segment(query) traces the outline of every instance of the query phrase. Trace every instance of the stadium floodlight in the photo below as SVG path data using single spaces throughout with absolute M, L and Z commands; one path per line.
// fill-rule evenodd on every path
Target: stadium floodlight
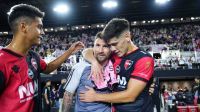
M 3 32 L 3 34 L 8 35 L 8 32 Z
M 70 9 L 70 7 L 66 4 L 58 4 L 60 5 L 56 5 L 53 9 L 53 11 L 60 13 L 68 13 Z
M 191 16 L 191 20 L 194 20 L 196 18 L 192 17 Z
M 162 19 L 161 22 L 164 22 L 166 20 Z
M 116 8 L 118 5 L 117 1 L 113 0 L 108 0 L 104 2 L 103 2 L 102 6 L 105 8 L 111 9 L 112 8 Z
M 170 1 L 171 0 L 156 0 L 154 1 L 158 4 L 164 4 Z

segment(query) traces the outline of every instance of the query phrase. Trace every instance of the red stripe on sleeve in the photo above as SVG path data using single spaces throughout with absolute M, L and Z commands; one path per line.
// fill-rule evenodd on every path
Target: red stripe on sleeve
M 46 62 L 42 59 L 40 59 L 40 66 L 42 71 L 44 71 L 45 70 L 47 66 Z
M 154 68 L 154 61 L 152 57 L 144 57 L 140 59 L 136 62 L 136 63 L 134 67 L 135 67 L 134 70 L 131 75 L 131 78 L 135 78 L 139 80 L 141 80 L 145 82 L 149 81 L 153 74 Z

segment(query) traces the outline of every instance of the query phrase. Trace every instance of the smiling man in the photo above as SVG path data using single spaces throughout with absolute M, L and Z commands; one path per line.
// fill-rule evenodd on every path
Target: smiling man
M 102 39 L 101 34 L 102 33 L 97 33 L 96 38 L 94 43 L 94 47 L 92 49 L 94 52 L 94 56 L 97 60 L 104 68 L 105 73 L 104 74 L 104 81 L 100 83 L 95 83 L 93 78 L 88 78 L 90 74 L 91 70 L 91 64 L 85 61 L 81 62 L 76 64 L 73 68 L 66 84 L 66 91 L 64 95 L 63 102 L 63 112 L 70 112 L 70 108 L 72 103 L 72 99 L 75 92 L 76 91 L 75 111 L 76 112 L 111 112 L 111 104 L 109 103 L 96 102 L 88 103 L 80 101 L 79 97 L 79 93 L 84 90 L 87 90 L 86 86 L 93 88 L 94 88 L 97 93 L 110 93 L 111 91 L 109 87 L 110 87 L 115 83 L 117 82 L 113 69 L 113 67 L 112 63 L 109 59 L 111 51 L 110 50 L 106 42 Z
M 44 35 L 42 19 L 44 17 L 44 13 L 37 8 L 31 5 L 24 4 L 20 4 L 12 7 L 8 15 L 8 21 L 11 29 L 13 33 L 13 38 L 10 44 L 4 48 L 0 50 L 0 111 L 3 112 L 42 112 L 41 103 L 41 90 L 40 85 L 41 87 L 40 72 L 47 73 L 47 74 L 53 71 L 59 67 L 71 54 L 77 51 L 83 47 L 83 43 L 79 42 L 74 43 L 65 53 L 53 61 L 47 64 L 41 59 L 39 57 L 36 53 L 30 50 L 32 46 L 40 44 L 42 35 Z

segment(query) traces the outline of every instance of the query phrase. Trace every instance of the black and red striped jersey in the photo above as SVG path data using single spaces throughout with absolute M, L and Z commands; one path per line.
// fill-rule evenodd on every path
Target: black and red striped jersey
M 138 80 L 143 81 L 148 84 L 147 85 L 143 91 L 137 98 L 135 101 L 135 102 L 126 103 L 122 103 L 114 104 L 114 106 L 117 112 L 142 112 L 142 107 L 145 103 L 145 98 L 146 100 L 149 96 L 149 92 L 150 80 L 152 77 L 154 69 L 154 61 L 151 55 L 150 54 L 139 49 L 138 49 L 134 51 L 130 53 L 129 53 L 122 57 L 118 57 L 115 55 L 112 56 L 112 60 L 114 64 L 113 63 L 116 75 L 117 73 L 118 84 L 114 89 L 115 92 L 119 91 L 123 91 L 127 89 L 128 83 L 131 78 L 137 79 Z
M 39 75 L 41 71 L 46 69 L 46 63 L 38 57 L 37 59 L 35 56 L 36 53 L 32 52 L 29 52 L 27 56 L 24 56 L 16 53 L 8 49 L 1 49 L 0 52 L 0 70 L 3 77 L 3 82 L 4 87 L 0 93 L 0 111 L 5 112 L 40 112 L 40 99 L 42 98 L 39 98 L 40 94 L 40 87 L 37 85 L 40 85 L 40 75 Z

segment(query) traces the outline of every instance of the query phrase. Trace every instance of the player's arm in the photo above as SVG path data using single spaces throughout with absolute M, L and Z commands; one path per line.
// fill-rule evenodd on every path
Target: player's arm
M 83 44 L 82 42 L 75 42 L 77 43 L 73 43 L 69 49 L 62 55 L 51 62 L 47 64 L 46 69 L 42 72 L 48 74 L 55 70 L 56 69 L 60 66 L 61 66 L 62 63 L 68 58 L 69 58 L 70 55 L 76 52 L 85 46 Z
M 117 103 L 134 102 L 138 95 L 139 95 L 146 85 L 146 83 L 135 79 L 130 79 L 128 83 L 128 88 L 126 90 L 119 92 L 110 93 L 106 94 L 99 94 L 95 92 L 93 88 L 86 87 L 90 90 L 86 92 L 81 92 L 80 95 L 80 100 L 86 102 L 93 102 L 98 101 L 102 102 Z
M 93 49 L 91 48 L 87 48 L 83 50 L 82 54 L 84 59 L 90 62 L 90 63 L 95 62 L 97 62 L 98 63 L 96 59 L 93 54 Z
M 4 82 L 5 84 L 5 79 L 4 75 L 2 71 L 0 71 L 0 92 L 1 94 L 3 90 L 5 85 Z
M 92 88 L 87 88 L 90 90 L 81 93 L 80 95 L 80 99 L 81 101 L 90 102 L 99 101 L 103 102 L 120 103 L 130 102 L 134 102 L 135 100 L 143 90 L 145 87 L 148 81 L 152 76 L 153 72 L 153 59 L 149 58 L 150 59 L 145 59 L 136 63 L 135 69 L 131 76 L 131 78 L 128 83 L 127 89 L 123 91 L 119 92 L 112 93 L 106 94 L 100 94 L 95 92 Z M 147 65 L 146 66 L 145 60 L 148 61 L 149 61 Z
M 70 109 L 72 105 L 73 98 L 73 94 L 69 92 L 65 91 L 63 98 L 62 108 L 62 112 L 70 112 Z
M 71 71 L 69 75 L 66 83 L 64 87 L 65 88 L 65 92 L 63 97 L 62 108 L 62 112 L 70 112 L 70 109 L 72 105 L 73 97 L 74 94 L 79 85 L 81 76 L 82 76 L 83 67 L 81 66 L 82 68 L 79 68 L 78 64 L 74 66 Z
M 49 102 L 47 94 L 47 88 L 45 88 L 44 96 L 45 100 L 45 102 L 49 105 L 50 102 Z

